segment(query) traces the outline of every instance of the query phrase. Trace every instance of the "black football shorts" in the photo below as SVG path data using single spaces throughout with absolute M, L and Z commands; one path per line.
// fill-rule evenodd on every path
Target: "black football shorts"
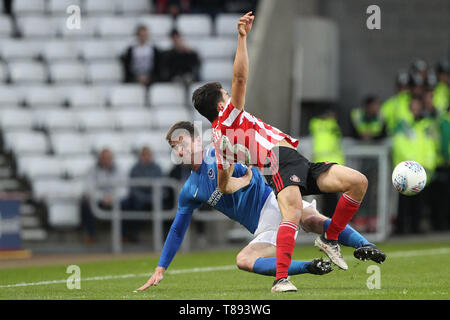
M 324 162 L 312 163 L 293 148 L 285 147 L 274 147 L 266 157 L 264 165 L 264 175 L 267 181 L 274 191 L 276 196 L 283 189 L 288 186 L 295 185 L 299 186 L 302 195 L 322 194 L 317 185 L 317 180 L 321 173 L 323 173 L 336 163 Z

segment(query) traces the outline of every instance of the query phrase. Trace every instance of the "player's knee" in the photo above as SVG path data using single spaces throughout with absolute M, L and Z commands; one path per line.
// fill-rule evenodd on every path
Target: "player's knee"
M 365 193 L 368 187 L 368 181 L 367 177 L 363 174 L 358 172 L 357 176 L 355 178 L 356 185 L 357 185 L 359 189 Z
M 238 254 L 236 258 L 236 263 L 237 267 L 241 270 L 247 271 L 251 271 L 253 266 L 253 262 L 251 258 L 244 254 Z

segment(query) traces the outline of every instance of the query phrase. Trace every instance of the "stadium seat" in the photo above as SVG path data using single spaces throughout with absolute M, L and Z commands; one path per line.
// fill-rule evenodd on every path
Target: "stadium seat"
M 12 2 L 12 10 L 16 16 L 35 15 L 39 14 L 40 15 L 44 15 L 45 13 L 46 0 L 32 0 L 34 1 L 26 0 L 15 0 L 13 1 Z
M 54 228 L 69 228 L 78 227 L 81 222 L 79 207 L 79 202 L 77 199 L 69 200 L 49 200 L 46 202 L 48 215 L 47 216 L 47 221 L 49 225 Z
M 49 144 L 44 133 L 27 130 L 28 131 L 14 132 L 8 132 L 4 134 L 4 138 L 5 146 L 6 150 L 11 151 L 16 155 L 23 154 L 45 154 L 49 149 Z
M 61 158 L 63 167 L 66 174 L 73 178 L 77 178 L 78 179 L 86 177 L 90 169 L 95 165 L 96 161 L 94 156 L 90 155 L 78 155 L 74 156 L 72 155 L 66 158 Z
M 8 72 L 6 66 L 2 63 L 0 63 L 0 83 L 2 82 L 6 82 L 8 79 Z
M 96 153 L 100 152 L 102 149 L 107 148 L 114 152 L 116 154 L 125 154 L 130 152 L 131 147 L 120 133 L 108 131 L 104 131 L 97 133 L 90 133 L 86 134 L 86 137 L 89 142 L 91 150 Z
M 82 86 L 76 87 L 71 89 L 67 94 L 66 98 L 69 105 L 73 108 L 102 108 L 104 105 L 104 96 L 105 94 L 103 89 L 97 87 L 89 86 Z
M 24 96 L 24 100 L 25 104 L 29 106 L 34 108 L 38 108 L 59 107 L 64 101 L 64 97 L 62 96 L 57 88 L 50 86 L 36 86 L 34 87 L 30 87 L 25 91 Z
M 163 37 L 167 37 L 172 29 L 173 27 L 173 19 L 168 15 L 158 15 L 154 14 L 152 15 L 147 15 L 141 16 L 137 18 L 138 24 L 142 24 L 146 25 L 149 29 L 150 34 L 152 38 Z
M 7 15 L 0 14 L 0 38 L 8 38 L 12 36 L 13 32 L 13 24 L 9 16 Z
M 67 17 L 55 17 L 51 20 L 54 28 L 58 36 L 60 36 L 66 39 L 82 39 L 93 38 L 95 35 L 95 28 L 96 22 L 95 24 L 96 19 L 87 17 L 82 17 L 81 24 L 79 29 L 69 29 L 66 24 L 67 22 Z
M 131 147 L 133 151 L 139 151 L 142 147 L 147 146 L 151 148 L 154 153 L 158 153 L 162 152 L 162 153 L 170 151 L 170 148 L 168 144 L 165 139 L 166 135 L 166 131 L 150 130 L 152 131 L 146 130 L 145 131 L 129 133 L 125 133 L 124 136 L 127 142 Z
M 120 154 L 115 157 L 115 162 L 122 173 L 128 176 L 129 173 L 134 164 L 136 164 L 137 160 L 138 160 L 137 157 L 131 154 Z
M 64 41 L 58 40 L 60 41 L 50 41 L 45 44 L 41 54 L 43 59 L 49 63 L 56 61 L 64 61 L 68 60 L 72 62 L 78 58 L 78 56 L 75 44 L 73 41 Z
M 18 173 L 23 176 L 25 176 L 32 180 L 36 178 L 49 177 L 60 177 L 64 172 L 62 164 L 60 160 L 56 157 L 45 155 L 29 155 L 25 156 L 19 156 L 17 161 L 18 165 Z
M 96 130 L 111 129 L 111 130 L 115 128 L 115 124 L 113 115 L 111 111 L 103 110 L 81 110 L 76 112 L 76 117 L 81 128 L 87 131 Z
M 23 40 L 8 40 L 2 41 L 2 45 L 0 47 L 0 55 L 2 59 L 11 62 L 31 62 L 30 60 L 37 58 L 40 54 L 44 45 L 42 41 L 28 40 L 21 39 Z
M 122 17 L 113 16 L 115 17 L 107 17 L 99 19 L 96 27 L 97 35 L 103 38 L 114 38 L 133 37 L 137 23 L 136 18 Z
M 53 22 L 44 16 L 31 16 L 29 17 L 23 17 L 19 19 L 17 24 L 20 32 L 23 37 L 27 38 L 38 37 L 42 38 L 43 37 L 49 38 L 57 35 L 57 31 L 53 26 Z
M 68 110 L 60 109 L 58 110 L 47 110 L 44 112 L 36 110 L 34 118 L 39 127 L 45 129 L 50 132 L 57 131 L 73 131 L 78 128 L 78 124 L 74 116 L 74 113 Z
M 79 48 L 79 54 L 82 59 L 88 62 L 95 60 L 112 60 L 116 58 L 116 54 L 115 49 L 112 43 L 107 41 L 90 40 L 90 41 L 81 42 L 78 46 Z
M 87 69 L 88 79 L 91 83 L 96 84 L 102 84 L 118 83 L 122 81 L 123 75 L 123 71 L 120 64 L 116 61 L 117 62 L 102 62 L 89 64 Z
M 145 129 L 151 129 L 151 113 L 147 110 L 133 110 L 135 111 L 127 110 L 117 111 L 116 110 L 115 115 L 117 126 L 124 131 L 136 130 Z
M 185 91 L 184 87 L 180 84 L 176 83 L 157 83 L 150 86 L 149 91 L 149 96 L 150 106 L 163 106 L 184 105 L 186 101 Z
M 232 79 L 233 65 L 233 61 L 223 61 L 207 60 L 202 63 L 201 69 L 201 79 L 205 81 L 226 81 L 230 82 Z
M 56 155 L 62 156 L 85 155 L 89 154 L 91 151 L 88 141 L 83 134 L 76 132 L 52 132 L 50 135 L 50 139 L 52 148 Z
M 172 161 L 172 160 L 169 153 L 159 154 L 160 153 L 156 154 L 155 155 L 154 161 L 161 167 L 161 171 L 162 170 L 164 175 L 168 175 L 175 164 L 177 164 L 177 162 Z
M 235 37 L 237 34 L 237 24 L 241 16 L 238 14 L 217 14 L 215 23 L 216 29 L 216 35 L 219 37 Z
M 118 13 L 125 15 L 138 15 L 147 14 L 151 12 L 152 10 L 152 1 L 144 0 L 130 0 L 124 1 L 120 0 L 116 0 L 116 8 Z
M 84 64 L 77 62 L 56 62 L 49 65 L 50 78 L 53 83 L 83 83 L 86 78 L 86 70 Z
M 84 186 L 82 181 L 76 180 L 68 180 L 60 178 L 54 177 L 37 177 L 32 180 L 32 187 L 33 195 L 36 199 L 43 200 L 47 202 L 53 201 L 55 199 L 63 200 L 64 199 L 79 199 L 83 192 Z
M 19 87 L 15 86 L 6 86 L 2 85 L 1 87 L 0 85 L 0 104 L 1 108 L 8 107 L 13 107 L 22 104 L 24 95 L 22 91 Z
M 181 109 L 180 107 L 175 109 L 157 109 L 153 111 L 153 125 L 158 128 L 162 130 L 167 130 L 175 123 L 179 121 L 191 121 L 193 116 L 186 108 Z
M 124 85 L 113 87 L 110 91 L 109 97 L 109 101 L 110 105 L 114 107 L 119 106 L 145 106 L 145 88 L 140 85 L 136 85 L 130 84 L 132 85 Z
M 233 59 L 237 45 L 235 39 L 223 38 L 209 37 L 211 38 L 199 39 L 187 39 L 187 43 L 194 49 L 197 51 L 202 60 L 209 59 L 227 59 L 231 61 Z
M 33 127 L 35 122 L 33 116 L 31 112 L 25 109 L 20 108 L 16 108 L 12 109 L 0 109 L 0 127 L 4 130 L 11 132 L 12 130 L 21 129 L 21 130 L 26 129 L 31 130 Z
M 210 16 L 205 14 L 182 14 L 178 16 L 176 22 L 176 26 L 179 31 L 183 36 L 190 37 L 195 36 L 199 37 L 210 36 L 212 33 L 212 22 Z
M 12 82 L 17 84 L 34 83 L 42 83 L 47 82 L 48 78 L 46 70 L 42 63 L 34 62 L 15 62 L 8 64 L 8 66 L 10 73 L 10 77 Z
M 80 6 L 81 2 L 80 0 L 48 0 L 47 7 L 47 11 L 50 15 L 57 16 L 68 16 L 67 9 L 69 6 L 74 5 Z
M 83 11 L 89 15 L 97 16 L 100 15 L 112 15 L 115 13 L 116 9 L 116 5 L 115 1 L 107 0 L 84 0 L 84 2 Z

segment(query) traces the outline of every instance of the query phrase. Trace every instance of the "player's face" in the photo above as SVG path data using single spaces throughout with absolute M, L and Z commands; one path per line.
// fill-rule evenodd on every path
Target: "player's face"
M 200 138 L 194 139 L 188 134 L 184 135 L 180 135 L 176 140 L 170 142 L 172 149 L 175 153 L 182 161 L 183 164 L 195 165 L 197 163 L 194 161 L 198 160 L 201 165 L 201 157 L 197 160 L 196 153 L 201 155 L 202 151 L 201 142 Z
M 225 107 L 225 103 L 229 100 L 229 96 L 227 91 L 226 90 L 222 88 L 221 90 L 220 88 L 220 90 L 222 94 L 223 100 L 222 99 L 223 107 Z

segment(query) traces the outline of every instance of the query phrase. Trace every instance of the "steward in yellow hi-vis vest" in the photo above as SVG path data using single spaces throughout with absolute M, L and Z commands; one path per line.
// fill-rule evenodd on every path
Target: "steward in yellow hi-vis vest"
M 450 66 L 449 62 L 445 60 L 446 61 L 441 61 L 438 65 L 436 69 L 437 79 L 437 84 L 434 90 L 433 101 L 435 106 L 440 114 L 446 113 L 448 108 L 450 105 L 450 93 L 449 84 Z
M 384 138 L 386 135 L 386 124 L 383 116 L 380 110 L 381 105 L 379 100 L 374 96 L 367 96 L 363 101 L 364 106 L 360 108 L 354 108 L 351 112 L 352 136 L 358 139 L 369 141 Z
M 335 162 L 341 165 L 345 165 L 345 157 L 341 145 L 342 133 L 336 119 L 335 114 L 331 112 L 326 112 L 323 116 L 310 119 L 309 127 L 313 140 L 313 162 Z

